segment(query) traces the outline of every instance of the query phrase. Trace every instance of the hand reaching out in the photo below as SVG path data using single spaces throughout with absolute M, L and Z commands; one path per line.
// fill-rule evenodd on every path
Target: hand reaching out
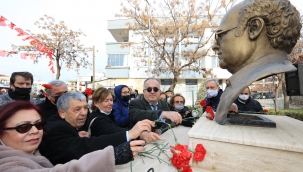
M 161 137 L 157 134 L 153 132 L 149 132 L 145 131 L 141 133 L 140 138 L 141 139 L 145 141 L 146 142 L 154 142 L 161 139 Z
M 173 123 L 177 124 L 181 124 L 182 122 L 182 117 L 178 112 L 172 111 L 163 111 L 161 115 L 161 118 L 168 119 L 172 121 Z
M 150 132 L 152 128 L 153 127 L 155 126 L 154 122 L 146 119 L 147 120 L 144 120 L 137 122 L 135 126 L 130 130 L 129 129 L 128 135 L 129 133 L 129 139 L 133 140 L 134 139 L 135 139 L 140 136 L 140 135 L 143 131 L 147 131 Z
M 90 136 L 88 132 L 84 131 L 79 131 L 78 133 L 79 137 L 82 137 L 80 138 L 84 137 L 88 137 L 89 139 Z

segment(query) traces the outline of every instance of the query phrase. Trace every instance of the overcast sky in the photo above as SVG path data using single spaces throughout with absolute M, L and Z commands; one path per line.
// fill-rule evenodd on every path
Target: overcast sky
M 33 32 L 42 33 L 33 23 L 45 14 L 53 17 L 57 21 L 64 21 L 68 28 L 76 31 L 80 28 L 87 36 L 81 38 L 81 42 L 87 47 L 91 47 L 94 45 L 98 52 L 96 52 L 96 72 L 100 71 L 104 71 L 107 62 L 106 47 L 106 42 L 115 42 L 109 31 L 107 29 L 107 20 L 116 19 L 114 16 L 120 10 L 120 0 L 0 0 L 0 14 L 20 28 L 24 30 L 29 30 Z M 29 60 L 21 60 L 20 55 L 21 54 L 10 57 L 0 57 L 0 74 L 4 74 L 10 76 L 13 71 L 30 71 L 34 76 L 34 80 L 48 81 L 55 79 L 55 75 L 50 72 L 48 65 L 49 61 L 43 57 L 38 64 L 33 64 L 33 61 Z M 20 37 L 17 36 L 17 32 L 12 30 L 7 27 L 0 26 L 0 50 L 10 51 L 12 44 L 19 45 L 26 45 L 27 42 L 22 41 Z M 61 71 L 61 75 L 60 79 L 64 81 L 76 78 L 77 73 L 73 71 L 67 71 L 64 67 Z M 303 8 L 303 0 L 290 0 L 298 9 L 302 14 Z M 89 73 L 91 73 L 92 69 L 81 69 L 79 76 L 83 76 Z M 89 60 L 91 61 L 92 55 Z

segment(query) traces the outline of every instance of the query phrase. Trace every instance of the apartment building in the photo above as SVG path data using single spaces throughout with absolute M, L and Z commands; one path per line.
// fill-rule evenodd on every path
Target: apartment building
M 167 91 L 172 82 L 173 74 L 169 72 L 166 72 L 159 75 L 156 75 L 146 72 L 149 67 L 152 68 L 155 66 L 150 66 L 146 63 L 136 63 L 132 46 L 121 48 L 121 44 L 127 44 L 128 42 L 139 43 L 141 39 L 139 34 L 131 30 L 129 30 L 125 24 L 131 20 L 129 19 L 119 19 L 115 20 L 107 20 L 107 26 L 109 31 L 117 42 L 106 42 L 106 52 L 108 56 L 108 61 L 105 70 L 105 77 L 109 79 L 108 85 L 103 85 L 110 88 L 122 84 L 128 85 L 131 89 L 137 89 L 141 94 L 143 89 L 143 83 L 146 78 L 153 77 L 159 79 L 161 83 L 160 88 L 163 91 Z M 196 101 L 196 96 L 198 89 L 202 83 L 202 79 L 209 76 L 205 76 L 201 73 L 184 69 L 176 86 L 174 92 L 177 93 L 181 93 L 186 99 L 186 105 L 192 105 L 192 102 Z M 221 69 L 218 65 L 218 59 L 211 49 L 208 56 L 207 56 L 200 59 L 198 65 L 208 69 L 212 69 L 212 74 L 214 74 L 219 81 L 221 88 L 225 88 L 225 80 L 232 75 L 226 70 Z M 187 49 L 195 46 L 195 37 L 191 37 L 193 44 L 189 46 L 185 46 L 182 42 L 180 46 L 181 49 Z M 208 39 L 212 33 L 211 29 L 206 29 L 203 39 Z M 152 49 L 150 49 L 152 58 L 156 59 Z M 210 43 L 204 47 L 209 49 L 212 45 Z M 219 16 L 217 22 L 220 22 L 221 18 Z

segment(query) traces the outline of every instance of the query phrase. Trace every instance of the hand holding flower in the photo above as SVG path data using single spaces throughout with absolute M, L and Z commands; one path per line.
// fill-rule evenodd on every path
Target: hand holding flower
M 154 142 L 161 139 L 161 137 L 157 134 L 153 132 L 151 132 L 143 131 L 140 135 L 140 139 L 141 139 L 147 142 Z
M 141 140 L 135 140 L 130 142 L 130 147 L 133 153 L 133 157 L 135 157 L 137 155 L 139 154 L 137 153 L 145 150 L 144 144 L 145 146 L 145 141 Z
M 154 128 L 155 124 L 153 121 L 152 121 L 145 119 L 147 120 L 144 120 L 137 122 L 135 126 L 130 130 L 128 131 L 129 137 L 131 140 L 135 139 L 140 136 L 143 131 L 147 131 L 150 132 L 153 126 Z

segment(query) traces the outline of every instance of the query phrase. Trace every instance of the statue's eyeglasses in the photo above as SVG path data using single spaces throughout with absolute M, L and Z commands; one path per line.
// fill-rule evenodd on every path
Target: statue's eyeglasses
M 153 90 L 155 91 L 153 92 L 158 92 L 159 90 L 159 88 L 157 87 L 149 87 L 143 90 L 148 90 L 146 91 L 151 92 Z
M 27 133 L 34 125 L 38 130 L 42 130 L 46 124 L 46 122 L 44 121 L 40 121 L 42 122 L 38 122 L 34 124 L 29 124 L 31 123 L 26 124 L 22 124 L 15 127 L 2 128 L 4 129 L 2 130 L 15 130 L 20 133 L 22 134 Z
M 238 27 L 236 27 L 226 30 L 222 30 L 215 33 L 215 40 L 218 41 L 222 35 L 223 35 L 236 28 Z

